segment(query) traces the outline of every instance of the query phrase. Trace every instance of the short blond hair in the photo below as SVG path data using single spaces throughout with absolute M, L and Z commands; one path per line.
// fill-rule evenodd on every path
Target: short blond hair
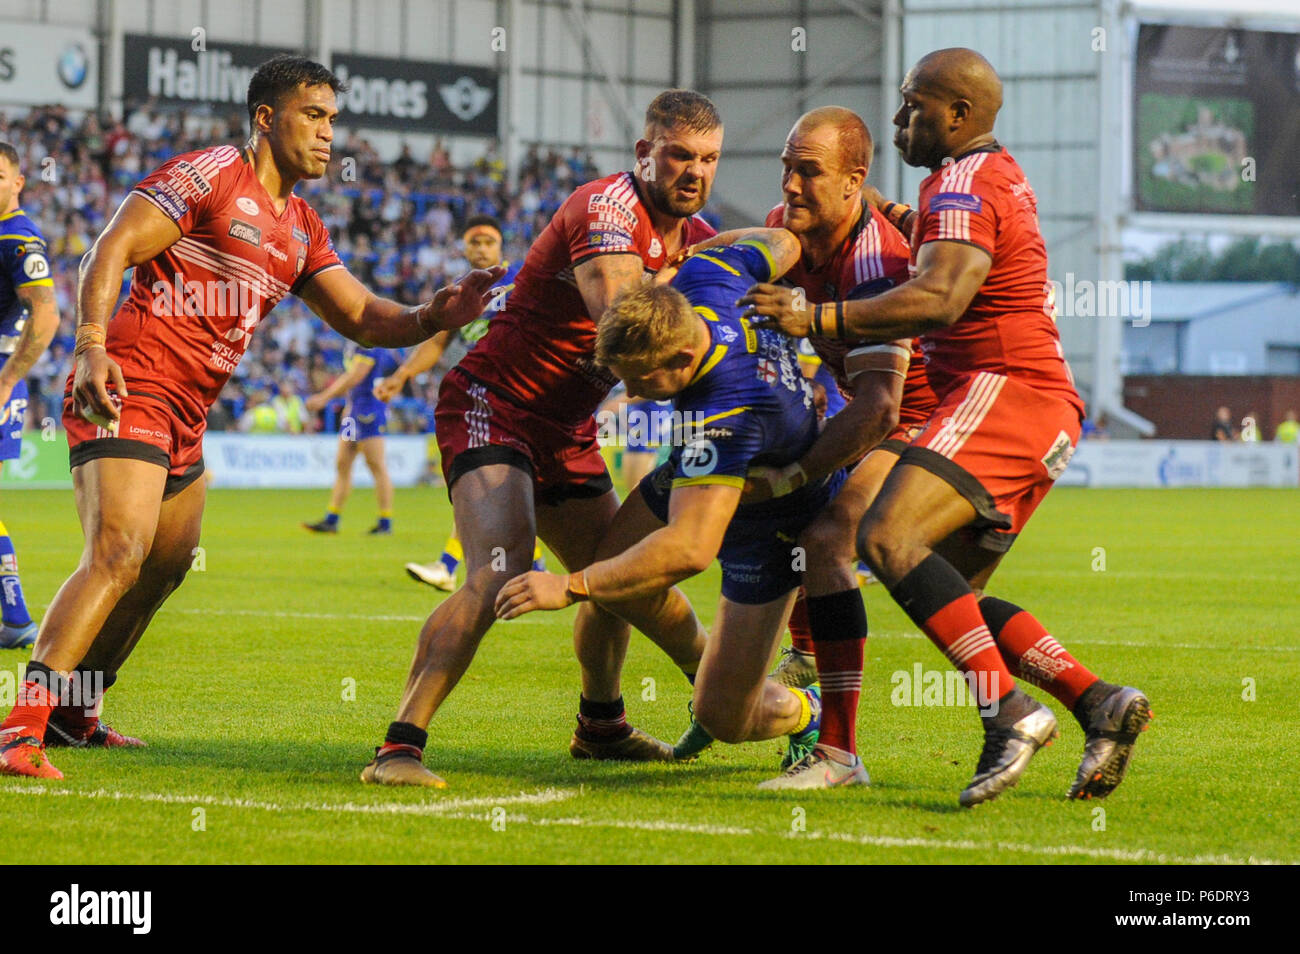
M 642 284 L 622 291 L 610 304 L 598 322 L 595 352 L 596 364 L 607 368 L 616 363 L 636 365 L 649 368 L 662 366 L 674 353 L 691 344 L 694 313 L 685 295 L 668 285 Z

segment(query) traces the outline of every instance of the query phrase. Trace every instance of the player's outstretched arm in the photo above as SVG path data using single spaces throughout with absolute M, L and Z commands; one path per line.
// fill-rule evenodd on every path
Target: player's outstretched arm
M 347 369 L 320 392 L 307 398 L 304 403 L 307 410 L 315 414 L 337 397 L 343 395 L 362 382 L 374 364 L 373 359 L 360 355 L 355 355 Z
M 657 285 L 671 281 L 684 261 L 690 256 L 707 249 L 737 244 L 741 242 L 752 242 L 763 246 L 767 254 L 772 270 L 770 281 L 776 281 L 798 262 L 801 252 L 798 240 L 794 234 L 783 228 L 755 227 L 731 230 L 717 234 L 684 249 L 671 259 L 656 275 L 654 280 Z
M 75 348 L 76 362 L 72 394 L 74 406 L 83 417 L 104 427 L 119 418 L 117 403 L 108 393 L 107 382 L 112 378 L 119 398 L 128 394 L 119 366 L 108 357 L 105 349 L 106 329 L 119 295 L 124 271 L 151 260 L 177 241 L 182 234 L 178 225 L 145 198 L 129 194 L 81 262 L 79 269 L 77 343 Z
M 737 303 L 748 308 L 744 315 L 756 324 L 770 324 L 795 337 L 818 336 L 880 342 L 912 337 L 954 324 L 966 310 L 990 270 L 993 258 L 981 248 L 962 242 L 938 240 L 925 243 L 918 252 L 916 277 L 872 298 L 810 306 L 790 294 L 790 290 L 766 283 L 753 286 Z
M 31 285 L 18 288 L 18 298 L 29 315 L 13 352 L 0 371 L 0 407 L 7 403 L 14 387 L 27 376 L 49 344 L 58 330 L 60 320 L 53 288 L 48 285 Z
M 495 607 L 498 618 L 509 619 L 531 611 L 560 609 L 586 597 L 602 603 L 616 603 L 661 592 L 707 568 L 719 553 L 727 527 L 741 498 L 740 488 L 721 484 L 675 487 L 670 498 L 669 523 L 620 554 L 567 576 L 532 571 L 509 581 L 498 593 Z
M 375 382 L 373 389 L 374 396 L 381 401 L 387 402 L 397 397 L 405 383 L 412 378 L 432 368 L 438 362 L 445 351 L 451 332 L 445 330 L 439 332 L 419 345 L 392 374 Z
M 408 306 L 377 296 L 344 268 L 331 268 L 318 273 L 306 282 L 299 295 L 317 315 L 342 335 L 369 347 L 400 348 L 420 343 L 439 331 L 461 327 L 479 317 L 489 303 L 491 287 L 505 274 L 506 268 L 497 266 L 491 269 L 471 271 L 454 283 L 438 290 L 430 301 L 417 306 Z

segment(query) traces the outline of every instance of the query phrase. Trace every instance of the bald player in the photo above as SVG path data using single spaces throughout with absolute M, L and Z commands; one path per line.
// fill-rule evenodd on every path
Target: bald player
M 989 800 L 1017 782 L 1037 750 L 1058 734 L 1053 712 L 1019 689 L 1003 655 L 1011 659 L 1016 675 L 1046 689 L 1070 708 L 1086 732 L 1085 753 L 1069 797 L 1104 797 L 1121 782 L 1138 734 L 1150 720 L 1149 702 L 1139 690 L 1106 683 L 1087 670 L 1030 614 L 1012 603 L 978 596 L 1029 517 L 1066 466 L 1078 440 L 1084 408 L 1060 348 L 1033 192 L 1018 164 L 995 139 L 992 128 L 1002 102 L 1001 83 L 990 63 L 971 49 L 945 49 L 926 55 L 903 80 L 895 143 L 907 163 L 932 170 L 922 184 L 912 242 L 914 278 L 875 297 L 800 309 L 769 286 L 756 286 L 745 299 L 753 312 L 773 318 L 788 334 L 885 341 L 919 333 L 938 407 L 895 464 L 858 529 L 857 549 L 899 604 L 979 692 L 985 743 L 973 778 L 959 799 L 965 807 Z

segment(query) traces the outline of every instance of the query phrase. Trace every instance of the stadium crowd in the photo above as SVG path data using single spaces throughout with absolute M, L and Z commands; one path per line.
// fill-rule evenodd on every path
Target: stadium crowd
M 357 277 L 380 294 L 408 304 L 421 301 L 468 268 L 461 251 L 459 227 L 469 215 L 490 214 L 502 221 L 506 259 L 519 261 L 568 193 L 598 175 L 590 155 L 575 147 L 566 156 L 534 146 L 528 151 L 517 189 L 510 191 L 496 142 L 468 167 L 455 167 L 441 141 L 426 158 L 415 156 L 408 145 L 396 160 L 385 163 L 368 140 L 351 133 L 336 147 L 328 175 L 299 189 L 329 229 L 340 257 Z M 27 182 L 21 206 L 45 231 L 62 322 L 56 339 L 30 375 L 29 427 L 39 428 L 45 419 L 59 420 L 58 405 L 72 362 L 78 263 L 131 188 L 151 170 L 173 155 L 223 142 L 241 145 L 246 138 L 246 118 L 239 114 L 208 115 L 163 111 L 148 105 L 132 110 L 123 122 L 88 114 L 79 121 L 60 105 L 34 109 L 21 118 L 0 114 L 0 138 L 18 145 Z M 291 295 L 271 313 L 208 419 L 210 430 L 297 431 L 336 430 L 343 400 L 335 401 L 319 415 L 307 415 L 302 399 L 323 389 L 342 370 L 344 341 Z M 441 368 L 410 381 L 403 395 L 391 403 L 389 433 L 430 431 Z

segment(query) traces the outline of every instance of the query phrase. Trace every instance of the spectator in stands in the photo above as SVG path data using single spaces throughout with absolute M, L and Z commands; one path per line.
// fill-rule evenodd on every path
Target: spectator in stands
M 276 411 L 270 404 L 270 390 L 263 385 L 259 385 L 252 392 L 247 409 L 239 422 L 239 430 L 255 434 L 272 434 L 278 430 Z
M 1300 423 L 1297 419 L 1297 413 L 1295 409 L 1290 409 L 1285 413 L 1283 421 L 1278 425 L 1275 434 L 1275 441 L 1283 443 L 1300 443 Z
M 1212 424 L 1211 439 L 1217 441 L 1233 441 L 1236 437 L 1236 432 L 1234 427 L 1231 413 L 1229 408 L 1225 406 L 1220 406 L 1217 411 Z
M 1091 440 L 1108 440 L 1110 436 L 1107 427 L 1107 418 L 1104 412 L 1095 419 L 1087 418 L 1083 421 L 1081 429 L 1081 438 Z
M 270 403 L 276 417 L 276 429 L 283 433 L 301 434 L 306 430 L 310 417 L 304 401 L 297 392 L 291 379 L 285 379 L 280 382 L 277 395 Z

